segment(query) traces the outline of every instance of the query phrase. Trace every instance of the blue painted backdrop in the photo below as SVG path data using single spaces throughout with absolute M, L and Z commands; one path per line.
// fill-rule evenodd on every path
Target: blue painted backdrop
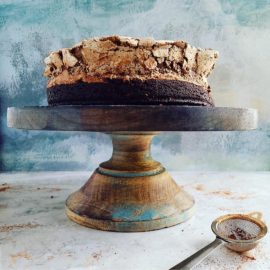
M 196 46 L 213 48 L 219 50 L 221 57 L 210 79 L 217 106 L 229 106 L 252 107 L 259 109 L 260 115 L 260 129 L 252 132 L 186 133 L 167 133 L 155 138 L 152 153 L 170 169 L 181 170 L 199 170 L 203 169 L 218 170 L 270 170 L 270 93 L 269 89 L 270 81 L 269 69 L 270 57 L 270 0 L 255 1 L 243 0 L 191 0 L 187 1 L 171 0 L 132 0 L 52 1 L 3 0 L 0 4 L 0 85 L 1 111 L 1 170 L 76 170 L 93 169 L 97 164 L 110 156 L 111 152 L 110 140 L 104 135 L 96 133 L 90 134 L 82 133 L 23 131 L 6 128 L 6 107 L 11 106 L 46 105 L 46 80 L 43 76 L 43 60 L 49 51 L 70 46 L 84 38 L 114 34 L 128 35 L 142 37 L 151 36 L 157 39 L 183 39 Z

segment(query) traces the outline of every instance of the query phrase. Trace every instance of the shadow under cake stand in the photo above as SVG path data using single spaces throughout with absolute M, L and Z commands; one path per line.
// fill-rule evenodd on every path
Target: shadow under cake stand
M 194 199 L 180 187 L 175 182 L 162 165 L 151 158 L 150 147 L 152 138 L 158 133 L 164 131 L 220 131 L 251 130 L 257 128 L 257 113 L 255 109 L 216 107 L 181 106 L 173 105 L 93 105 L 91 106 L 61 106 L 8 108 L 8 126 L 13 128 L 37 130 L 104 132 L 111 135 L 113 147 L 112 157 L 107 161 L 100 164 L 83 187 L 69 196 L 66 201 L 66 213 L 70 219 L 82 225 L 97 229 L 113 231 L 147 231 L 159 229 L 175 225 L 184 221 L 191 217 L 194 211 Z

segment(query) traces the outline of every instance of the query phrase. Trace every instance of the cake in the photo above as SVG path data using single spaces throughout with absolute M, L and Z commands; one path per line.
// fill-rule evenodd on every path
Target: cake
M 48 77 L 47 96 L 49 105 L 59 105 L 126 104 L 136 105 L 163 104 L 172 104 L 196 106 L 214 106 L 210 87 L 206 79 L 213 69 L 219 53 L 211 49 L 196 48 L 183 41 L 157 40 L 149 38 L 135 38 L 120 36 L 107 36 L 109 37 L 93 38 L 84 40 L 70 48 L 66 48 L 52 52 L 44 59 L 45 65 L 44 76 Z

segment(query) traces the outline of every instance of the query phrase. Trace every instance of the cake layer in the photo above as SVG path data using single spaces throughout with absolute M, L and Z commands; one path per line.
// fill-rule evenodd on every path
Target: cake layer
M 175 41 L 133 38 L 120 36 L 111 36 L 100 38 L 94 38 L 83 41 L 71 48 L 65 48 L 61 50 L 53 52 L 45 59 L 46 68 L 44 73 L 49 79 L 48 84 L 48 88 L 65 84 L 73 84 L 79 82 L 102 82 L 108 79 L 119 79 L 128 81 L 139 80 L 143 81 L 152 79 L 155 80 L 163 80 L 186 81 L 203 87 L 208 94 L 210 88 L 207 79 L 213 68 L 218 57 L 218 52 L 211 49 L 204 49 L 196 48 L 183 41 Z
M 142 81 L 137 79 L 128 81 L 117 79 L 111 79 L 104 82 L 95 82 L 91 83 L 79 82 L 70 84 L 56 85 L 47 89 L 48 105 L 80 105 L 111 104 L 115 105 L 126 104 L 135 105 L 168 104 L 208 106 L 214 106 L 214 104 L 210 94 L 202 87 L 191 83 L 177 80 L 155 80 L 151 79 Z

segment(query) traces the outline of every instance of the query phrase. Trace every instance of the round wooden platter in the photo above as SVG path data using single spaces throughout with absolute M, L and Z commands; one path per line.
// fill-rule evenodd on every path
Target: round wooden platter
M 178 106 L 126 106 L 122 105 L 95 106 L 63 106 L 8 108 L 8 126 L 16 128 L 38 130 L 79 131 L 96 131 L 109 133 L 112 139 L 113 148 L 112 157 L 107 161 L 100 164 L 83 187 L 69 196 L 66 201 L 66 214 L 72 220 L 84 226 L 103 230 L 132 232 L 137 231 L 147 231 L 159 229 L 175 225 L 188 219 L 194 214 L 194 199 L 179 186 L 175 182 L 163 166 L 158 162 L 152 159 L 150 152 L 151 139 L 160 131 L 218 131 L 249 130 L 257 128 L 257 111 L 253 109 L 229 108 L 217 108 Z
M 64 105 L 62 106 L 28 107 L 18 108 L 12 107 L 8 108 L 8 126 L 13 128 L 39 130 L 88 131 L 110 132 L 129 131 L 223 131 L 246 130 L 251 130 L 257 128 L 257 110 L 253 109 L 245 108 L 215 107 L 183 106 L 175 105 L 110 105 L 70 106 Z

